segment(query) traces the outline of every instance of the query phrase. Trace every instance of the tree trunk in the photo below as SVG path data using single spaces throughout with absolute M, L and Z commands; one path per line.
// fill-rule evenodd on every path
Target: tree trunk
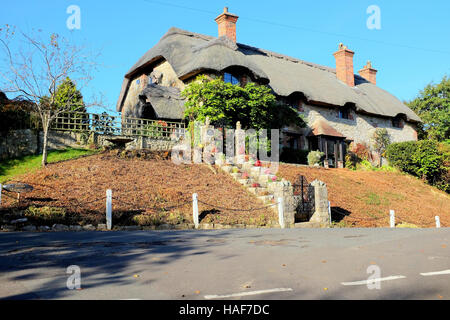
M 43 142 L 42 157 L 42 161 L 41 163 L 42 167 L 45 167 L 47 163 L 47 157 L 48 151 L 47 153 L 48 137 L 48 128 L 45 128 L 44 126 L 43 135 Z
M 48 145 L 48 135 L 50 120 L 50 118 L 48 114 L 47 114 L 42 118 L 43 126 L 43 137 L 42 156 L 42 160 L 41 164 L 43 168 L 44 167 L 47 165 L 47 161 L 48 149 L 47 151 Z

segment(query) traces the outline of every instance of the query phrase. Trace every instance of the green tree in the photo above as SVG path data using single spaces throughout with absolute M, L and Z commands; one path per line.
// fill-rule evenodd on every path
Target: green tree
M 55 106 L 58 110 L 63 108 L 67 110 L 80 112 L 84 112 L 86 111 L 83 100 L 83 97 L 81 93 L 77 88 L 74 82 L 67 76 L 58 86 L 55 93 Z
M 86 126 L 83 123 L 87 116 L 86 112 L 86 108 L 83 101 L 83 97 L 81 93 L 77 88 L 75 83 L 67 76 L 58 86 L 55 91 L 54 106 L 56 110 L 68 110 L 60 115 L 61 117 L 69 119 L 70 124 L 64 124 L 65 120 L 60 119 L 56 118 L 55 121 L 58 128 L 64 127 L 66 129 L 82 129 Z
M 419 139 L 433 139 L 439 141 L 443 141 L 450 138 L 450 79 L 446 76 L 444 76 L 441 82 L 437 84 L 430 83 L 422 90 L 417 98 L 407 103 L 407 105 L 421 117 L 423 123 L 418 126 L 418 135 Z
M 381 168 L 382 164 L 382 158 L 385 154 L 386 149 L 391 142 L 390 139 L 389 135 L 386 128 L 377 128 L 374 133 L 373 136 L 374 148 L 377 153 L 378 153 L 379 157 L 379 165 Z
M 304 127 L 305 123 L 301 115 L 293 108 L 285 104 L 278 102 L 275 96 L 269 87 L 253 83 L 249 83 L 244 87 L 227 83 L 220 79 L 209 80 L 206 76 L 200 76 L 183 90 L 182 95 L 186 99 L 185 108 L 185 116 L 190 122 L 195 120 L 200 121 L 205 121 L 206 117 L 209 117 L 211 124 L 226 127 L 232 127 L 239 120 L 243 129 L 263 129 L 280 128 L 284 126 L 292 124 L 300 127 Z

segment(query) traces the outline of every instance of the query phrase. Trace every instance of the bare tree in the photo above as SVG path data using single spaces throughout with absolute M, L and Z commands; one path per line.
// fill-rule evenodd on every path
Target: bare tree
M 30 102 L 34 110 L 39 116 L 41 120 L 43 135 L 42 166 L 47 165 L 48 132 L 51 124 L 62 112 L 75 111 L 78 100 L 74 97 L 68 97 L 63 104 L 57 103 L 55 99 L 58 85 L 68 77 L 76 83 L 78 89 L 85 87 L 92 78 L 92 74 L 96 69 L 97 65 L 96 60 L 99 54 L 95 55 L 87 52 L 85 47 L 75 45 L 56 34 L 42 37 L 42 31 L 34 31 L 29 34 L 22 32 L 16 32 L 14 27 L 8 25 L 4 28 L 0 28 L 0 45 L 5 53 L 0 55 L 3 60 L 0 66 L 0 90 L 7 93 L 16 93 L 22 99 Z M 98 101 L 90 104 L 85 103 L 84 107 L 99 105 Z

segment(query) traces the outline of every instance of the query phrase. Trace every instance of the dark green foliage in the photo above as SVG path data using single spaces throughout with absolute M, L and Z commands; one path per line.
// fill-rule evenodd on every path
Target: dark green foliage
M 439 84 L 429 84 L 422 90 L 417 98 L 407 103 L 407 104 L 422 120 L 424 122 L 418 125 L 418 133 L 419 139 L 434 139 L 440 141 L 450 138 L 450 79 L 445 75 Z
M 450 187 L 448 179 L 448 171 L 449 153 L 437 142 L 433 140 L 422 140 L 420 141 L 411 141 L 398 143 L 394 143 L 388 146 L 386 153 L 390 165 L 396 167 L 402 171 L 413 175 L 425 180 L 430 184 L 437 187 L 442 190 L 450 193 Z
M 285 147 L 283 147 L 280 157 L 280 161 L 289 163 L 306 164 L 307 164 L 307 158 L 309 151 L 307 150 L 302 150 Z
M 76 87 L 75 83 L 68 77 L 62 81 L 58 86 L 56 90 L 54 100 L 55 100 L 55 104 L 58 110 L 62 109 L 67 110 L 81 112 L 86 112 L 85 108 L 82 95 L 80 91 Z
M 239 120 L 243 129 L 277 129 L 290 124 L 294 124 L 300 127 L 305 125 L 302 117 L 296 110 L 289 106 L 278 102 L 275 96 L 269 87 L 253 83 L 249 83 L 244 87 L 227 83 L 220 79 L 210 80 L 205 76 L 199 76 L 196 80 L 188 85 L 181 94 L 186 98 L 185 108 L 185 117 L 191 122 L 195 120 L 203 122 L 208 116 L 212 125 L 224 127 L 234 127 Z
M 55 92 L 54 103 L 54 108 L 57 110 L 67 110 L 68 112 L 62 113 L 58 116 L 67 119 L 56 118 L 55 123 L 56 127 L 65 129 L 80 130 L 84 130 L 88 129 L 85 123 L 88 116 L 86 113 L 86 109 L 83 101 L 83 97 L 80 91 L 76 87 L 75 83 L 71 79 L 67 77 L 58 86 Z M 66 122 L 72 123 L 70 125 L 64 124 Z
M 414 175 L 416 175 L 417 169 L 417 165 L 414 160 L 412 155 L 416 154 L 417 146 L 417 142 L 413 141 L 406 141 L 408 142 L 394 143 L 388 146 L 386 152 L 386 156 L 388 160 L 390 165 L 399 169 L 404 172 Z
M 37 115 L 32 110 L 31 103 L 17 99 L 13 100 L 8 100 L 5 95 L 5 99 L 0 99 L 0 132 L 7 132 L 11 130 L 24 129 L 36 129 L 39 125 L 39 119 Z

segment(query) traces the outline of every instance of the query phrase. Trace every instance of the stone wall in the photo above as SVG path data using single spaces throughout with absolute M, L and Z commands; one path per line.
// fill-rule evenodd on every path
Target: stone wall
M 66 131 L 49 131 L 48 138 L 48 150 L 59 150 L 64 149 L 69 147 L 74 148 L 83 148 L 87 146 L 89 137 L 88 135 L 82 133 Z M 43 140 L 43 132 L 39 132 L 39 152 L 42 152 Z
M 154 151 L 170 151 L 178 142 L 174 140 L 168 140 L 156 139 L 148 137 L 139 136 L 131 138 L 127 137 L 121 137 L 127 139 L 131 139 L 132 141 L 125 143 L 125 150 L 137 150 L 144 149 Z M 99 135 L 95 135 L 94 140 L 96 145 L 102 147 L 112 147 L 115 145 L 109 140 L 120 138 L 116 136 Z
M 6 133 L 0 133 L 0 159 L 15 158 L 23 156 L 37 153 L 38 149 L 38 141 L 36 133 L 30 129 L 25 129 L 21 130 L 13 130 Z
M 321 119 L 325 120 L 334 128 L 342 134 L 348 139 L 352 140 L 356 143 L 366 143 L 369 147 L 373 143 L 372 138 L 374 133 L 377 128 L 386 128 L 391 139 L 391 142 L 399 142 L 417 140 L 417 135 L 414 124 L 406 122 L 403 128 L 399 128 L 393 127 L 391 119 L 360 114 L 353 111 L 351 113 L 354 120 L 346 119 L 342 119 L 338 118 L 338 110 L 333 108 L 329 108 L 314 106 L 303 104 L 303 111 L 302 113 L 307 121 L 308 126 L 311 126 L 316 120 Z M 303 136 L 302 146 L 307 149 L 308 145 L 305 137 L 310 133 L 310 128 L 301 129 Z
M 40 131 L 38 135 L 35 131 L 28 129 L 23 130 L 13 130 L 7 133 L 0 135 L 0 159 L 15 158 L 28 155 L 37 154 L 42 152 L 43 138 L 43 133 Z M 107 139 L 119 138 L 116 136 L 111 136 L 64 131 L 50 131 L 48 138 L 48 146 L 49 150 L 53 150 L 64 149 L 69 147 L 74 148 L 85 148 L 92 143 L 98 147 L 110 147 L 114 145 Z M 148 137 L 135 137 L 125 145 L 127 150 L 142 149 L 146 149 L 154 151 L 170 151 L 177 141 L 167 140 L 161 140 Z

